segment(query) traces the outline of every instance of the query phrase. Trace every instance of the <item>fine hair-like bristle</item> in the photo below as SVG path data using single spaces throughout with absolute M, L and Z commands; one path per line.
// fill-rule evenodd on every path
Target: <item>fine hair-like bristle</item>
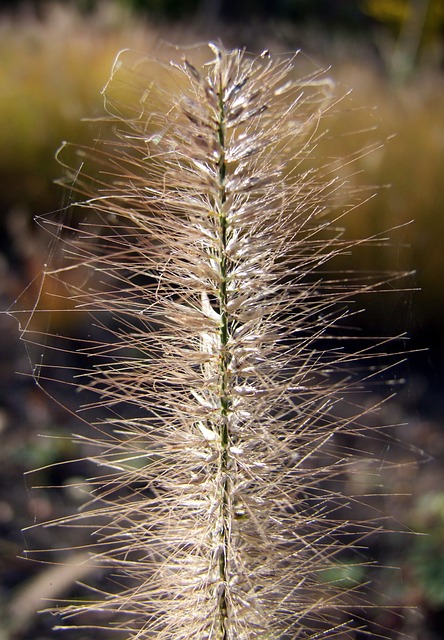
M 110 613 L 109 629 L 121 629 L 131 640 L 278 640 L 351 637 L 351 597 L 323 578 L 337 552 L 359 545 L 372 528 L 371 522 L 346 522 L 343 509 L 352 498 L 341 493 L 341 478 L 349 472 L 354 453 L 336 444 L 337 433 L 359 433 L 367 407 L 350 409 L 354 383 L 350 371 L 365 364 L 371 348 L 352 353 L 338 347 L 348 301 L 379 286 L 377 280 L 328 275 L 329 263 L 358 243 L 343 236 L 336 223 L 347 207 L 328 217 L 328 207 L 345 185 L 328 164 L 311 166 L 309 160 L 317 141 L 319 123 L 337 99 L 329 76 L 316 73 L 297 80 L 297 56 L 275 59 L 266 52 L 257 57 L 211 44 L 209 61 L 197 64 L 190 56 L 177 63 L 165 64 L 127 52 L 120 53 L 104 93 L 109 118 L 116 128 L 116 138 L 79 152 L 81 159 L 101 169 L 93 178 L 76 171 L 74 187 L 89 198 L 79 205 L 89 216 L 86 223 L 75 225 L 64 235 L 64 265 L 46 270 L 45 280 L 64 280 L 74 312 L 88 311 L 101 331 L 101 340 L 86 342 L 83 352 L 95 361 L 83 385 L 98 397 L 86 409 L 101 409 L 101 417 L 92 422 L 88 442 L 101 473 L 93 480 L 90 507 L 55 524 L 91 527 L 96 545 L 95 561 L 120 575 L 108 594 L 97 590 L 93 600 L 67 606 L 64 613 L 71 618 L 91 609 Z M 165 84 L 151 80 L 156 64 L 165 74 Z

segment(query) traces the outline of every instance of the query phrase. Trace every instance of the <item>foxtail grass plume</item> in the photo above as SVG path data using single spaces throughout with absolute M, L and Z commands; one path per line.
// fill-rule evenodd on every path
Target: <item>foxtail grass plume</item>
M 329 160 L 313 162 L 322 122 L 337 100 L 331 79 L 321 72 L 297 79 L 298 56 L 273 59 L 267 51 L 256 57 L 210 44 L 206 63 L 196 53 L 169 64 L 124 51 L 118 57 L 103 97 L 115 135 L 76 152 L 81 164 L 68 173 L 67 183 L 86 197 L 75 220 L 62 235 L 64 264 L 46 269 L 45 282 L 62 281 L 72 305 L 71 314 L 88 312 L 101 339 L 86 339 L 81 351 L 94 365 L 76 372 L 76 385 L 98 395 L 82 409 L 101 416 L 91 420 L 90 435 L 83 438 L 98 466 L 97 476 L 90 480 L 91 500 L 86 509 L 51 524 L 91 528 L 95 562 L 111 571 L 110 589 L 96 588 L 89 600 L 68 604 L 63 612 L 70 620 L 94 611 L 100 612 L 100 627 L 117 630 L 130 640 L 283 640 L 352 637 L 357 625 L 351 594 L 324 578 L 340 553 L 358 547 L 373 528 L 370 521 L 348 523 L 347 507 L 354 499 L 340 492 L 355 458 L 337 434 L 357 434 L 364 429 L 366 409 L 353 405 L 354 369 L 361 369 L 372 353 L 370 345 L 355 353 L 341 346 L 346 318 L 354 313 L 351 300 L 382 285 L 372 278 L 360 283 L 354 276 L 335 275 L 332 261 L 363 241 L 347 240 L 337 222 L 357 204 L 353 197 L 337 211 L 331 205 L 343 202 L 344 183 Z

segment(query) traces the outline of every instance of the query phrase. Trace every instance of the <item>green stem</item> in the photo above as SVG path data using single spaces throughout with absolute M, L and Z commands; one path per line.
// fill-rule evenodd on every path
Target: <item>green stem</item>
M 229 439 L 228 416 L 231 404 L 229 394 L 229 369 L 230 355 L 228 351 L 229 327 L 227 279 L 228 265 L 226 249 L 227 245 L 227 217 L 223 210 L 223 205 L 226 199 L 225 181 L 226 173 L 225 146 L 225 108 L 222 82 L 219 80 L 219 114 L 218 131 L 219 153 L 218 165 L 219 169 L 219 195 L 218 199 L 220 244 L 219 255 L 220 280 L 219 301 L 221 321 L 220 330 L 220 414 L 221 418 L 220 431 L 220 437 L 221 447 L 219 463 L 219 473 L 221 480 L 221 493 L 220 516 L 222 524 L 221 529 L 221 537 L 222 551 L 219 562 L 219 577 L 223 586 L 219 598 L 220 632 L 222 640 L 227 640 L 227 627 L 228 605 L 225 587 L 228 581 L 228 555 L 230 531 L 229 520 L 229 500 L 230 484 L 228 472 L 229 457 L 228 453 Z

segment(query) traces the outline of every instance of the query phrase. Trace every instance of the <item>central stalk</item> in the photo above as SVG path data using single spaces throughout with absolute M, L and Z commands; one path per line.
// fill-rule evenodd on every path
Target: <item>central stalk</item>
M 229 369 L 230 355 L 228 351 L 229 328 L 227 279 L 228 274 L 227 243 L 227 231 L 228 223 L 224 204 L 226 200 L 226 190 L 225 186 L 226 168 L 225 145 L 225 114 L 224 89 L 221 76 L 219 79 L 218 102 L 219 105 L 218 134 L 219 157 L 218 162 L 219 188 L 217 207 L 219 228 L 219 243 L 218 258 L 220 274 L 220 284 L 218 293 L 220 314 L 220 358 L 219 362 L 220 398 L 220 438 L 219 473 L 221 494 L 220 499 L 220 534 L 221 554 L 219 560 L 219 571 L 220 587 L 218 597 L 218 602 L 220 618 L 220 632 L 221 640 L 226 640 L 227 636 L 228 603 L 226 589 L 229 577 L 228 572 L 228 558 L 230 538 L 229 498 L 230 488 L 230 483 L 228 471 L 229 461 L 229 437 L 228 416 L 231 405 L 229 387 Z

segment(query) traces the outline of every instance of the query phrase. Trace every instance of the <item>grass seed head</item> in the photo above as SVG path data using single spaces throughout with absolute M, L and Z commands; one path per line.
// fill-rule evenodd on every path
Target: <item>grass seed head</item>
M 91 399 L 83 408 L 86 416 L 99 412 L 87 441 L 100 473 L 90 480 L 91 500 L 87 508 L 54 524 L 82 526 L 94 531 L 96 563 L 120 574 L 115 586 L 97 592 L 98 600 L 70 604 L 64 613 L 71 618 L 93 611 L 110 612 L 110 625 L 134 640 L 277 640 L 354 637 L 351 592 L 324 578 L 338 553 L 351 553 L 374 528 L 369 521 L 350 523 L 344 515 L 354 499 L 342 490 L 355 456 L 338 438 L 363 431 L 369 407 L 353 406 L 354 369 L 375 352 L 373 347 L 349 351 L 341 347 L 341 327 L 353 311 L 353 298 L 379 287 L 379 281 L 334 274 L 333 261 L 361 242 L 344 239 L 338 224 L 348 207 L 335 211 L 331 204 L 345 185 L 328 162 L 314 161 L 325 118 L 337 102 L 332 79 L 319 72 L 297 79 L 298 56 L 274 59 L 267 51 L 258 57 L 210 43 L 206 61 L 200 52 L 169 65 L 122 51 L 104 91 L 105 105 L 116 136 L 76 152 L 78 161 L 68 175 L 68 183 L 87 198 L 78 205 L 81 213 L 61 237 L 64 264 L 47 269 L 45 280 L 61 281 L 73 305 L 70 313 L 92 314 L 99 338 L 87 338 L 78 352 L 95 365 L 76 372 L 75 384 L 85 389 Z M 165 80 L 153 83 L 152 68 Z

